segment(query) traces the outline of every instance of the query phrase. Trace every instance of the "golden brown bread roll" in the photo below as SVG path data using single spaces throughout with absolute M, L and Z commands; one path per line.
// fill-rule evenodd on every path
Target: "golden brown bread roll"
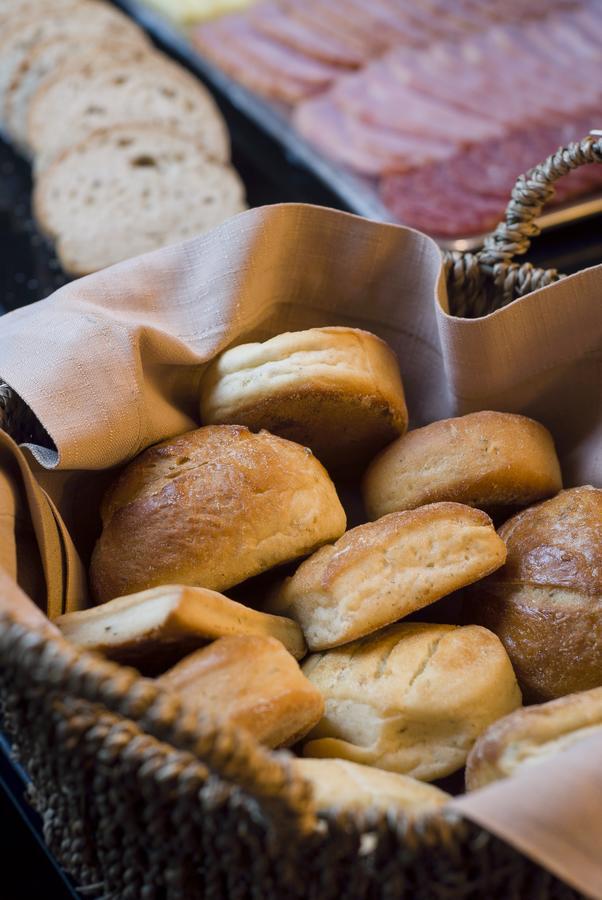
M 311 783 L 314 802 L 319 811 L 338 809 L 360 811 L 371 809 L 401 812 L 412 818 L 440 808 L 451 799 L 450 795 L 436 787 L 406 776 L 340 759 L 328 759 L 296 758 L 291 761 L 293 771 Z
M 340 645 L 370 633 L 403 617 L 488 574 L 503 564 L 506 554 L 505 545 L 496 533 L 488 516 L 482 512 L 456 503 L 438 503 L 410 511 L 390 514 L 375 522 L 359 526 L 346 533 L 335 544 L 323 547 L 302 563 L 294 575 L 285 582 L 272 606 L 300 623 L 311 651 Z
M 595 733 L 602 733 L 602 687 L 569 695 L 547 703 L 518 710 L 495 723 L 479 738 L 468 757 L 466 772 L 466 784 L 468 790 L 476 789 L 496 780 L 510 776 L 524 767 L 543 761 Z
M 209 711 L 224 717 L 231 723 L 244 728 L 255 736 L 257 740 L 273 748 L 291 744 L 306 734 L 322 715 L 324 706 L 322 695 L 304 676 L 296 662 L 279 641 L 269 637 L 255 635 L 225 637 L 187 657 L 156 681 L 178 693 L 190 707 L 203 711 Z
M 201 385 L 201 420 L 205 423 L 228 423 L 243 424 L 256 431 L 262 428 L 309 447 L 328 468 L 352 467 L 367 462 L 377 451 L 406 430 L 408 417 L 398 363 L 393 351 L 381 340 L 369 332 L 348 327 L 325 327 L 281 334 L 265 342 L 244 344 L 226 351 L 208 367 Z
M 310 656 L 303 665 L 303 671 L 323 695 L 326 703 L 324 717 L 311 733 L 303 749 L 304 755 L 312 757 L 338 757 L 408 775 L 427 781 L 445 777 L 461 767 L 477 737 L 493 722 L 520 706 L 521 696 L 509 659 L 500 641 L 491 632 L 477 626 L 460 627 L 417 623 L 402 623 L 343 647 Z
M 167 583 L 195 585 L 220 591 L 274 566 L 308 554 L 343 533 L 347 519 L 327 472 L 308 449 L 265 432 L 254 434 L 241 426 L 209 426 L 157 444 L 133 460 L 106 494 L 101 509 L 103 529 L 92 556 L 91 581 L 95 597 L 99 602 Z
M 539 702 L 602 685 L 602 490 L 586 486 L 563 491 L 553 498 L 521 512 L 506 522 L 498 532 L 509 548 L 505 566 L 470 590 L 465 618 L 483 625 L 498 634 L 511 657 L 520 685 L 528 701 Z
M 253 610 L 214 591 L 190 586 L 167 585 L 114 599 L 97 607 L 63 615 L 54 621 L 64 636 L 79 646 L 102 653 L 111 658 L 125 663 L 158 662 L 175 652 L 181 656 L 217 638 L 229 635 L 266 635 L 276 638 L 298 659 L 305 655 L 305 642 L 301 630 L 296 622 L 281 616 L 273 616 Z
M 561 473 L 552 437 L 544 426 L 524 416 L 500 412 L 482 411 L 455 418 L 439 421 L 412 431 L 397 439 L 372 462 L 365 475 L 363 483 L 363 497 L 368 514 L 371 520 L 397 510 L 412 509 L 424 504 L 440 501 L 454 501 L 485 509 L 503 506 L 523 506 L 557 493 L 562 487 Z

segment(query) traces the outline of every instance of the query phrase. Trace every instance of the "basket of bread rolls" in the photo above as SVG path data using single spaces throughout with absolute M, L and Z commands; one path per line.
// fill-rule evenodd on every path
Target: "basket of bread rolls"
M 31 778 L 31 801 L 43 817 L 45 839 L 86 896 L 138 900 L 213 898 L 576 898 L 582 896 L 575 878 L 489 830 L 456 806 L 459 794 L 487 797 L 533 778 L 602 731 L 602 488 L 566 480 L 554 436 L 541 421 L 506 409 L 479 409 L 418 424 L 404 384 L 411 375 L 386 340 L 338 321 L 231 343 L 195 369 L 196 421 L 104 471 L 97 525 L 87 567 L 88 597 L 47 617 L 13 585 L 14 609 L 0 604 L 0 675 L 3 726 Z M 537 231 L 534 222 L 557 177 L 584 163 L 602 160 L 601 142 L 590 138 L 562 150 L 519 180 L 505 218 L 479 254 L 447 256 L 442 265 L 453 315 L 477 319 L 562 276 L 512 262 Z M 18 443 L 51 447 L 24 382 L 0 390 L 0 424 Z M 128 273 L 120 266 L 85 282 L 113 286 Z M 42 557 L 52 537 L 42 521 L 36 534 Z M 0 577 L 0 595 L 11 595 L 7 577 Z M 146 383 L 162 377 L 155 366 Z

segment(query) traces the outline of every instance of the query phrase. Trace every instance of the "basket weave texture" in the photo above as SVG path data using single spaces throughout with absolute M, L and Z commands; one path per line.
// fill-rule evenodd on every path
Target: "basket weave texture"
M 308 785 L 291 773 L 287 753 L 267 752 L 245 733 L 205 716 L 191 716 L 175 696 L 134 672 L 75 648 L 61 638 L 32 632 L 5 616 L 0 616 L 0 697 L 2 726 L 31 779 L 29 798 L 42 817 L 46 842 L 86 896 L 114 900 L 263 900 L 294 898 L 301 900 L 445 900 L 452 898 L 499 900 L 571 900 L 582 896 L 496 837 L 445 809 L 413 823 L 400 814 L 316 814 Z M 560 277 L 557 272 L 511 262 L 514 255 L 525 252 L 538 227 L 533 222 L 553 192 L 552 182 L 575 166 L 602 160 L 602 142 L 590 138 L 560 150 L 517 182 L 503 222 L 478 254 L 449 254 L 446 260 L 451 313 L 476 318 Z M 6 385 L 0 384 L 0 425 L 18 441 L 47 442 L 30 411 Z

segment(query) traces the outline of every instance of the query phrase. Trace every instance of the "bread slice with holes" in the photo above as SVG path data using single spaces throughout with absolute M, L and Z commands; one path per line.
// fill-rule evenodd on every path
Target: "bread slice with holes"
M 80 144 L 64 153 L 38 179 L 34 193 L 34 211 L 41 229 L 56 240 L 59 258 L 65 271 L 73 275 L 87 274 L 133 256 L 182 240 L 209 229 L 245 208 L 243 184 L 232 168 L 207 159 L 201 146 L 165 126 L 122 126 L 94 133 Z
M 54 37 L 59 37 L 67 41 L 75 39 L 82 45 L 89 40 L 129 40 L 145 46 L 150 46 L 148 39 L 143 31 L 130 19 L 111 5 L 90 0 L 62 0 L 51 7 L 51 15 L 48 8 L 10 19 L 7 27 L 0 27 L 0 117 L 4 118 L 7 94 L 15 74 L 30 51 L 39 43 Z
M 107 67 L 120 62 L 139 63 L 144 57 L 152 57 L 154 51 L 140 42 L 123 39 L 107 42 L 101 37 L 97 40 L 92 38 L 83 42 L 74 34 L 71 38 L 56 37 L 37 43 L 28 53 L 15 73 L 7 92 L 5 107 L 5 127 L 10 138 L 23 152 L 28 153 L 28 120 L 30 104 L 37 92 L 48 81 L 53 78 L 63 66 L 80 64 L 94 60 L 96 64 L 105 63 Z
M 126 124 L 160 124 L 189 137 L 212 159 L 225 163 L 229 158 L 229 142 L 227 130 L 213 98 L 197 79 L 172 62 L 157 54 L 145 61 L 123 62 L 108 65 L 105 59 L 93 59 L 61 70 L 32 98 L 28 126 L 28 140 L 36 157 L 36 171 L 42 170 L 63 150 L 80 142 L 95 130 Z

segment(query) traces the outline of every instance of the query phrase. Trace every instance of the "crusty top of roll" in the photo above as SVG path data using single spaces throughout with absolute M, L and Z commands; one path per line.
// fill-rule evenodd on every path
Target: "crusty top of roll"
M 439 503 L 385 516 L 375 522 L 364 524 L 348 531 L 333 545 L 324 546 L 301 564 L 294 575 L 285 582 L 275 605 L 300 623 L 311 651 L 343 644 L 381 628 L 487 575 L 503 564 L 506 557 L 505 545 L 495 531 L 491 519 L 483 512 L 458 503 Z
M 539 705 L 518 710 L 494 723 L 478 740 L 468 758 L 466 772 L 467 789 L 472 790 L 498 779 L 512 775 L 522 765 L 535 763 L 559 752 L 593 733 L 602 731 L 602 686 L 591 690 L 573 694 Z
M 602 594 L 602 490 L 588 485 L 562 491 L 553 498 L 519 513 L 507 521 L 498 531 L 507 546 L 508 554 L 505 566 L 488 579 L 489 583 L 525 584 L 573 589 L 595 597 Z
M 338 538 L 345 528 L 346 517 L 328 473 L 308 449 L 265 432 L 255 434 L 240 426 L 207 426 L 150 447 L 127 466 L 104 499 L 101 510 L 103 530 L 92 557 L 91 577 L 94 593 L 99 602 L 166 583 L 190 584 L 221 591 L 276 565 L 310 553 L 325 542 Z
M 264 342 L 248 343 L 225 350 L 206 370 L 201 385 L 201 420 L 210 423 L 241 423 L 255 430 L 262 428 L 310 447 L 329 468 L 360 462 L 364 464 L 380 449 L 407 428 L 408 416 L 397 358 L 390 347 L 374 334 L 357 328 L 334 326 L 280 334 Z
M 487 629 L 477 626 L 461 627 L 411 622 L 394 625 L 375 634 L 338 648 L 309 656 L 303 665 L 303 671 L 322 693 L 326 703 L 325 716 L 310 735 L 303 752 L 309 757 L 338 757 L 410 775 L 425 780 L 440 778 L 460 768 L 475 740 L 490 724 L 520 705 L 521 696 L 508 656 L 498 638 Z
M 491 411 L 481 411 L 458 417 L 439 421 L 411 431 L 396 440 L 373 461 L 366 473 L 363 484 L 364 501 L 370 518 L 376 518 L 396 510 L 409 509 L 431 502 L 454 501 L 483 508 L 513 505 L 525 505 L 556 493 L 562 488 L 561 474 L 552 436 L 543 425 L 522 415 Z

